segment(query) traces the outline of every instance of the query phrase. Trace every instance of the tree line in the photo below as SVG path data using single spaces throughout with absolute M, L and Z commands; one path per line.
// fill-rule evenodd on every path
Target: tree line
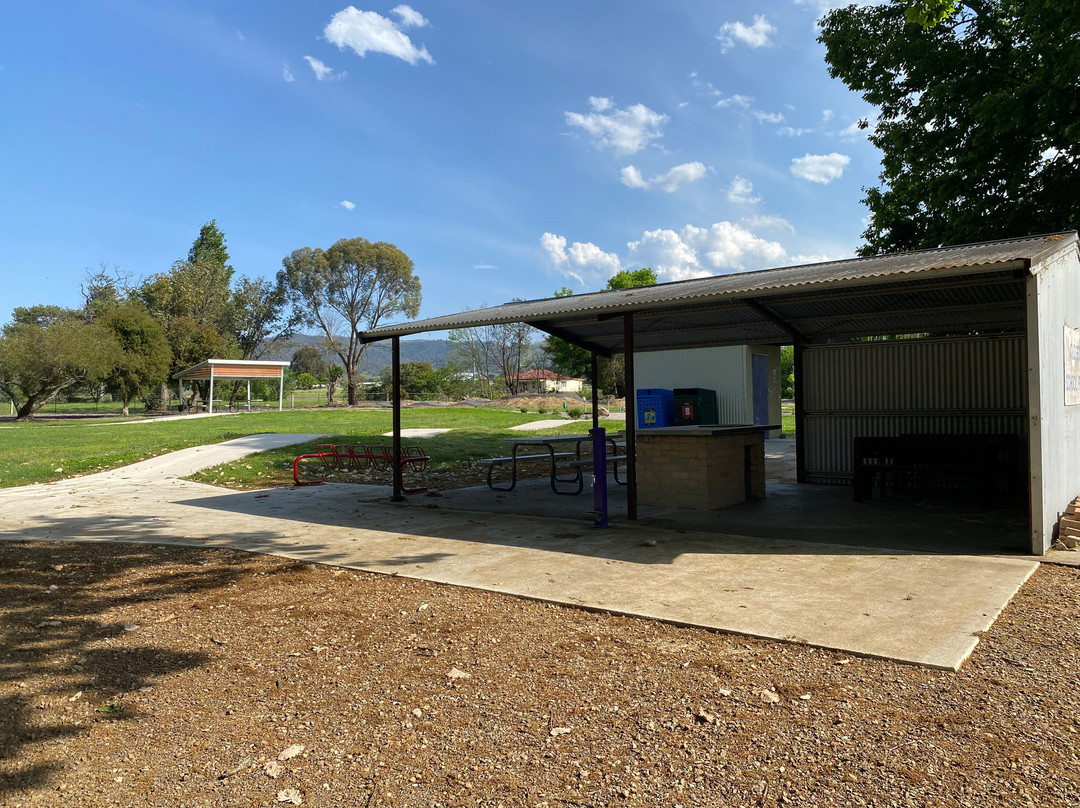
M 394 245 L 360 238 L 342 239 L 325 251 L 305 249 L 289 255 L 274 279 L 235 274 L 223 234 L 213 219 L 201 228 L 188 253 L 166 271 L 135 280 L 116 269 L 89 270 L 82 288 L 83 305 L 77 309 L 46 305 L 16 308 L 0 332 L 0 392 L 15 405 L 17 419 L 28 419 L 55 395 L 78 389 L 89 391 L 96 399 L 107 392 L 120 402 L 126 415 L 132 402 L 143 398 L 152 409 L 167 395 L 166 384 L 173 373 L 211 358 L 257 360 L 307 324 L 325 329 L 333 353 L 342 360 L 351 403 L 355 403 L 357 366 L 363 351 L 356 336 L 396 312 L 415 317 L 420 303 L 420 286 L 410 259 Z M 190 400 L 205 399 L 207 382 L 194 382 Z M 239 394 L 240 382 L 230 391 L 233 402 Z
M 416 318 L 421 302 L 421 286 L 411 259 L 395 245 L 358 238 L 341 239 L 326 249 L 304 247 L 286 256 L 273 279 L 238 275 L 231 264 L 224 234 L 213 219 L 203 225 L 186 255 L 167 270 L 137 280 L 106 264 L 86 273 L 79 309 L 46 304 L 17 308 L 0 331 L 0 392 L 14 404 L 17 419 L 28 419 L 55 396 L 80 390 L 98 401 L 107 393 L 120 403 L 126 416 L 132 403 L 142 400 L 149 409 L 159 409 L 169 397 L 167 385 L 172 374 L 211 358 L 256 360 L 286 343 L 302 327 L 319 332 L 321 350 L 306 345 L 293 353 L 291 381 L 302 386 L 326 385 L 328 403 L 334 403 L 336 386 L 343 383 L 347 404 L 388 394 L 389 370 L 375 380 L 363 380 L 358 368 L 367 346 L 359 335 L 393 317 Z M 452 331 L 453 359 L 444 369 L 425 363 L 403 363 L 402 378 L 407 395 L 417 398 L 497 397 L 525 391 L 524 371 L 548 367 L 567 376 L 588 377 L 588 353 L 553 338 L 537 346 L 538 332 L 522 323 Z M 613 276 L 608 289 L 656 282 L 655 275 L 648 269 Z M 618 394 L 617 360 L 607 364 L 602 386 Z M 208 397 L 208 382 L 192 382 L 187 405 Z M 228 393 L 233 404 L 241 392 L 240 381 Z

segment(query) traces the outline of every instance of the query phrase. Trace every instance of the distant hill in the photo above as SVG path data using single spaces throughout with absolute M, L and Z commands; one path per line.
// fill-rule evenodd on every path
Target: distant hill
M 452 359 L 453 345 L 447 340 L 410 339 L 401 339 L 401 354 L 403 362 L 427 362 L 435 368 L 442 367 Z M 391 344 L 389 340 L 370 344 L 358 368 L 362 374 L 377 375 L 391 364 Z M 263 356 L 264 360 L 289 361 L 294 353 L 301 347 L 310 345 L 319 349 L 323 340 L 322 336 L 297 334 L 288 343 L 277 347 Z

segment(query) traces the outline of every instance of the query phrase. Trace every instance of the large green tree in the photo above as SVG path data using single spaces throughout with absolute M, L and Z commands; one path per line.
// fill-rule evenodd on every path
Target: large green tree
M 239 308 L 230 285 L 234 271 L 229 261 L 224 235 L 213 220 L 202 226 L 185 259 L 176 261 L 168 271 L 149 276 L 140 286 L 136 295 L 165 330 L 173 358 L 170 373 L 211 358 L 240 358 L 243 350 L 237 346 Z M 207 383 L 195 383 L 197 393 L 205 394 L 208 388 Z M 163 399 L 167 393 L 163 385 L 161 392 Z
M 892 0 L 888 3 L 835 9 L 824 17 L 820 34 L 830 72 L 879 110 L 874 124 L 863 122 L 871 142 L 882 150 L 881 186 L 865 189 L 871 219 L 860 252 L 865 255 L 1076 228 L 1080 222 L 1080 19 L 1075 3 L 1062 0 Z
M 94 378 L 103 376 L 117 361 L 119 349 L 110 332 L 99 324 L 82 321 L 77 312 L 54 306 L 36 306 L 15 309 L 13 319 L 0 330 L 0 390 L 16 407 L 18 420 L 32 419 L 35 412 L 56 394 Z
M 421 287 L 411 259 L 395 245 L 384 242 L 373 243 L 361 238 L 339 240 L 327 250 L 304 248 L 295 251 L 284 259 L 279 281 L 287 290 L 295 311 L 304 323 L 319 328 L 324 334 L 331 349 L 340 359 L 345 372 L 349 405 L 358 403 L 359 364 L 368 344 L 360 342 L 360 334 L 398 313 L 413 318 L 418 314 L 421 298 Z
M 107 390 L 122 403 L 123 415 L 128 415 L 130 402 L 166 380 L 172 357 L 164 330 L 143 305 L 135 302 L 119 305 L 105 313 L 98 321 L 114 338 L 118 347 L 115 363 L 102 378 Z

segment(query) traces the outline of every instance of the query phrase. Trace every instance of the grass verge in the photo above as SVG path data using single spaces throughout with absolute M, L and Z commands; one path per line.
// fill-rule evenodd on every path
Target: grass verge
M 119 421 L 10 423 L 0 428 L 0 488 L 55 480 L 115 468 L 172 451 L 258 433 L 319 433 L 333 436 L 330 441 L 357 443 L 387 441 L 379 436 L 391 429 L 392 415 L 390 409 L 325 409 L 299 411 L 251 413 L 166 421 Z M 504 452 L 501 440 L 511 434 L 508 427 L 550 417 L 496 409 L 455 407 L 406 409 L 402 413 L 402 428 L 452 429 L 448 434 L 421 443 L 442 464 Z M 271 479 L 291 482 L 291 460 L 312 442 L 244 461 L 244 480 L 233 481 L 248 488 Z M 588 422 L 568 423 L 561 431 L 586 432 Z M 282 461 L 287 454 L 287 469 Z

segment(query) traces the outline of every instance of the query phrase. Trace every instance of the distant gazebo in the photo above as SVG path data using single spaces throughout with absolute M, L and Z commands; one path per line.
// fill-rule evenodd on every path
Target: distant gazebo
M 184 381 L 209 381 L 208 412 L 213 413 L 213 396 L 215 380 L 222 379 L 245 380 L 247 384 L 247 405 L 250 410 L 252 379 L 271 379 L 276 378 L 279 382 L 279 411 L 283 410 L 284 371 L 291 363 L 287 361 L 273 361 L 210 359 L 173 374 L 172 378 L 178 381 L 178 387 L 182 387 Z M 179 397 L 183 402 L 182 389 Z

